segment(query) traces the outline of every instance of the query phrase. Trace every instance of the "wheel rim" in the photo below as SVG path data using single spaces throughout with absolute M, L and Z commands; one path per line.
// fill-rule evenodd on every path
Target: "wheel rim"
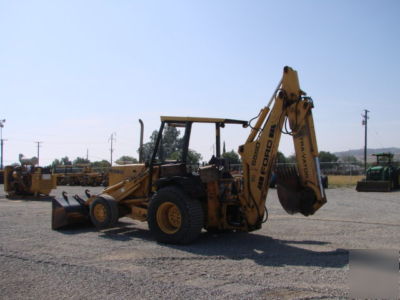
M 169 234 L 173 234 L 177 232 L 180 228 L 181 226 L 181 214 L 179 209 L 174 203 L 170 202 L 163 202 L 159 207 L 156 214 L 157 223 L 160 229 L 165 233 Z
M 105 221 L 107 217 L 107 212 L 106 207 L 101 203 L 99 203 L 95 205 L 93 209 L 93 214 L 96 220 L 101 223 Z

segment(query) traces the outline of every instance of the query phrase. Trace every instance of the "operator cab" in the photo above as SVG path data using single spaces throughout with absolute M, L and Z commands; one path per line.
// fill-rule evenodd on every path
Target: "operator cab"
M 155 149 L 148 163 L 150 167 L 161 166 L 161 172 L 160 177 L 180 176 L 184 176 L 190 173 L 197 173 L 197 167 L 190 164 L 189 154 L 190 156 L 189 145 L 192 127 L 193 123 L 203 123 L 214 124 L 215 128 L 215 143 L 216 147 L 215 155 L 213 155 L 208 164 L 221 170 L 223 169 L 227 170 L 228 163 L 221 156 L 221 150 L 220 129 L 225 127 L 226 124 L 235 124 L 242 125 L 245 129 L 248 125 L 248 121 L 229 119 L 190 117 L 183 117 L 161 116 L 161 124 L 155 144 L 154 149 Z M 180 145 L 168 145 L 169 149 L 164 149 L 162 139 L 165 138 L 165 134 L 168 134 L 167 129 L 169 127 L 174 127 L 182 130 L 184 135 Z

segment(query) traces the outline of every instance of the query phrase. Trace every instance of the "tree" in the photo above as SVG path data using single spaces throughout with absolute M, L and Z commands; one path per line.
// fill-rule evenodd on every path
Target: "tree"
M 54 159 L 52 163 L 51 162 L 51 167 L 54 168 L 60 165 L 61 165 L 61 161 L 58 159 Z
M 153 131 L 150 137 L 150 141 L 146 143 L 143 144 L 143 157 L 145 161 L 150 160 L 152 155 L 156 140 L 158 135 L 158 131 L 156 130 L 154 131 Z M 138 153 L 140 150 L 141 149 L 138 149 Z
M 135 158 L 130 156 L 124 155 L 126 156 L 121 156 L 120 158 L 116 160 L 116 162 L 118 165 L 133 164 L 138 163 L 138 160 Z
M 170 160 L 181 160 L 182 150 L 183 138 L 180 138 L 180 133 L 175 127 L 171 126 L 167 126 L 163 131 L 163 135 L 161 141 L 161 145 L 157 152 L 157 158 L 159 161 Z M 156 130 L 152 132 L 150 137 L 150 141 L 144 144 L 143 145 L 143 156 L 145 160 L 150 160 L 153 152 L 158 135 L 158 131 Z M 202 159 L 201 154 L 193 150 L 189 149 L 188 153 L 187 162 L 189 164 L 198 164 L 201 159 Z
M 338 161 L 338 157 L 336 155 L 326 151 L 320 151 L 319 154 L 319 158 L 320 162 L 336 162 Z
M 52 167 L 54 168 L 58 166 L 65 165 L 63 166 L 68 166 L 72 165 L 72 163 L 69 159 L 68 156 L 66 156 L 60 159 L 54 159 L 52 163 L 51 164 Z
M 95 168 L 107 168 L 111 167 L 110 162 L 106 160 L 102 160 L 100 161 L 96 161 L 91 163 L 91 166 Z
M 277 153 L 277 157 L 276 162 L 279 163 L 286 163 L 287 161 L 286 157 L 285 156 L 282 152 L 278 151 Z
M 82 164 L 90 164 L 90 160 L 80 157 L 78 157 L 73 161 L 73 165 Z
M 231 164 L 240 164 L 241 162 L 241 161 L 238 154 L 233 150 L 231 150 L 231 151 L 223 153 L 222 156 L 225 159 Z
M 344 156 L 340 158 L 340 162 L 341 161 L 345 163 L 355 164 L 359 165 L 357 164 L 362 164 L 362 162 L 358 160 L 355 156 L 349 155 L 348 156 Z
M 296 163 L 296 158 L 295 154 L 293 154 L 291 155 L 286 158 L 286 163 Z
M 68 156 L 64 156 L 66 157 L 61 158 L 61 164 L 64 165 L 72 165 L 72 163 L 69 159 Z
M 193 150 L 189 149 L 187 158 L 187 162 L 188 164 L 195 165 L 199 164 L 202 159 L 202 158 L 201 154 Z

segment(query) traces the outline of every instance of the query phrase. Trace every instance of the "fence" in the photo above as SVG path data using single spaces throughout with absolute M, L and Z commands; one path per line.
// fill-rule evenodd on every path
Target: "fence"
M 351 176 L 358 175 L 364 175 L 364 169 L 362 165 L 355 163 L 332 162 L 321 162 L 320 166 L 322 174 L 327 175 L 347 175 Z M 230 171 L 242 172 L 242 164 L 230 164 Z M 295 166 L 295 163 L 277 163 L 277 166 Z

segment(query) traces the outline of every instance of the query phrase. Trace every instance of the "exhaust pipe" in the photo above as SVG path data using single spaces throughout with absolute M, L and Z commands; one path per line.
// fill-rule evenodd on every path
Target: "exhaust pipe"
M 143 153 L 143 142 L 144 128 L 144 124 L 142 120 L 140 118 L 139 121 L 141 129 L 140 136 L 140 140 L 139 157 L 139 163 L 143 163 L 144 162 Z

